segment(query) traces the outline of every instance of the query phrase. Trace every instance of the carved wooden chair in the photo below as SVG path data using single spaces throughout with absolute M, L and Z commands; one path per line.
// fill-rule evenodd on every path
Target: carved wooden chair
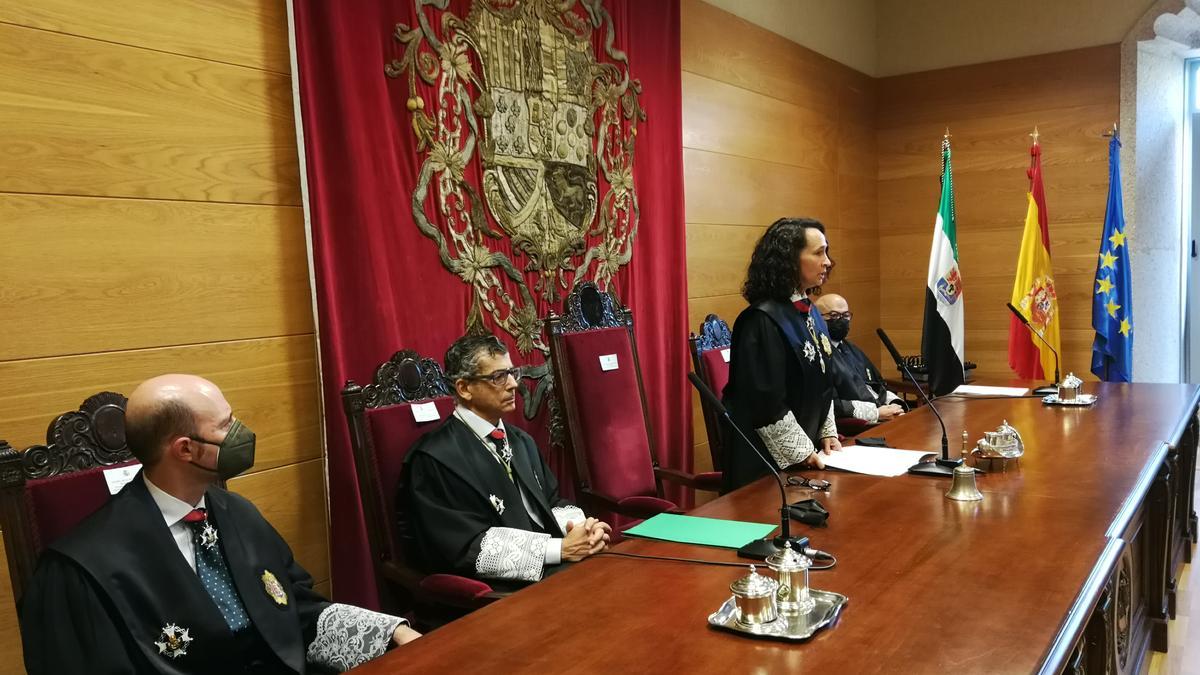
M 714 473 L 696 475 L 659 466 L 639 365 L 631 313 L 611 295 L 600 291 L 593 282 L 583 282 L 574 288 L 565 301 L 563 317 L 553 314 L 547 319 L 557 402 L 566 423 L 565 439 L 575 460 L 577 491 L 586 508 L 639 520 L 663 512 L 679 512 L 679 506 L 663 497 L 662 479 L 696 489 L 717 491 L 721 477 Z
M 0 441 L 0 518 L 14 595 L 18 603 L 33 574 L 38 556 L 44 548 L 101 507 L 110 496 L 104 470 L 136 463 L 125 442 L 124 415 L 126 398 L 119 393 L 103 392 L 87 398 L 77 410 L 58 415 L 49 425 L 45 445 L 32 446 L 20 453 L 4 441 Z
M 453 412 L 454 400 L 439 363 L 409 350 L 401 350 L 378 367 L 371 384 L 361 386 L 349 379 L 342 390 L 343 407 L 347 417 L 370 552 L 375 565 L 382 608 L 396 612 L 416 608 L 419 620 L 428 625 L 439 625 L 508 594 L 495 591 L 485 582 L 449 574 L 426 574 L 406 561 L 405 551 L 408 537 L 404 514 L 396 496 L 406 453 L 424 433 L 432 429 Z M 436 409 L 437 419 L 418 423 L 414 405 Z
M 692 333 L 689 337 L 690 354 L 694 370 L 701 380 L 720 398 L 729 378 L 729 360 L 731 341 L 731 332 L 727 323 L 715 314 L 708 314 L 701 325 L 699 334 Z M 700 403 L 706 429 L 713 469 L 719 474 L 724 469 L 726 451 L 723 440 L 723 427 L 720 414 L 701 396 Z

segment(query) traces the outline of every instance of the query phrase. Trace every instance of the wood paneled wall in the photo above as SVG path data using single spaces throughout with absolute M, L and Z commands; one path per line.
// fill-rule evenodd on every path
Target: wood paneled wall
M 1106 201 L 1108 140 L 1100 135 L 1119 118 L 1119 46 L 1114 45 L 878 79 L 878 129 L 880 277 L 883 306 L 881 321 L 904 354 L 919 353 L 925 278 L 939 187 L 939 146 L 946 126 L 952 135 L 959 249 L 966 305 L 966 358 L 978 364 L 978 375 L 1006 378 L 1013 375 L 1007 364 L 1009 313 L 1004 304 L 1010 297 L 1027 205 L 1030 134 L 1037 125 L 1040 134 L 1052 256 L 1062 320 L 1063 371 L 1089 378 L 1092 333 L 1090 319 L 1094 275 Z
M 746 304 L 739 294 L 751 251 L 768 224 L 783 216 L 818 217 L 827 226 L 832 255 L 839 264 L 826 289 L 846 295 L 856 314 L 851 338 L 866 341 L 879 321 L 879 250 L 876 226 L 876 160 L 874 118 L 874 84 L 870 78 L 699 0 L 685 0 L 682 5 L 682 94 L 686 204 L 689 323 L 694 332 L 708 313 L 716 313 L 731 324 Z M 712 465 L 698 400 L 694 400 L 695 465 L 699 471 Z
M 315 353 L 291 97 L 285 4 L 278 0 L 119 0 L 112 2 L 41 0 L 0 3 L 0 236 L 6 260 L 0 268 L 0 311 L 5 329 L 0 352 L 0 435 L 18 448 L 41 442 L 50 419 L 101 389 L 129 393 L 139 380 L 165 372 L 194 372 L 216 381 L 238 413 L 258 434 L 258 460 L 252 472 L 231 482 L 231 488 L 251 498 L 284 536 L 322 588 L 328 590 L 329 567 Z M 7 569 L 0 576 L 0 672 L 23 672 Z

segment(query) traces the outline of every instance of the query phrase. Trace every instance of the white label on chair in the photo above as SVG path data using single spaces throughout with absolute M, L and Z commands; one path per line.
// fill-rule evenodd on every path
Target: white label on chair
M 721 351 L 721 355 L 725 363 L 730 363 L 730 348 L 722 348 Z
M 127 466 L 107 469 L 103 471 L 107 486 L 111 496 L 116 494 L 137 475 L 142 466 L 141 463 Z
M 440 415 L 434 402 L 426 402 L 424 403 L 413 403 L 410 408 L 412 412 L 415 421 L 419 423 L 432 421 L 440 419 Z
M 599 356 L 600 368 L 604 371 L 618 370 L 618 358 L 616 354 L 608 354 Z

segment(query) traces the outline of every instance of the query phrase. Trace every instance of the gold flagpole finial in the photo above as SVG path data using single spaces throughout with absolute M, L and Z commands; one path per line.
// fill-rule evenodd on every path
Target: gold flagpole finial
M 1118 133 L 1118 123 L 1114 122 L 1111 131 L 1107 131 L 1101 135 L 1104 137 L 1109 138 L 1116 136 Z
M 951 137 L 948 126 L 945 128 L 944 139 L 945 140 L 949 140 Z
M 1030 135 L 1033 140 L 1033 144 L 1036 145 L 1039 143 L 1039 131 L 1037 126 L 1035 124 L 1035 129 Z

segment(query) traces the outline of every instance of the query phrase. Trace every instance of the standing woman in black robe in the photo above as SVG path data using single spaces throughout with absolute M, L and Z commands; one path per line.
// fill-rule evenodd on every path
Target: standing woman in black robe
M 824 225 L 817 220 L 802 218 L 782 218 L 771 225 L 756 244 L 741 293 L 750 305 L 737 317 L 732 334 L 729 381 L 724 390 L 724 403 L 733 417 L 765 455 L 772 457 L 781 470 L 798 465 L 823 469 L 822 455 L 840 450 L 833 413 L 834 386 L 829 374 L 832 346 L 807 295 L 825 283 L 834 264 L 829 257 Z M 729 468 L 725 472 L 727 490 L 736 489 L 766 474 L 766 466 L 736 433 L 730 432 Z

